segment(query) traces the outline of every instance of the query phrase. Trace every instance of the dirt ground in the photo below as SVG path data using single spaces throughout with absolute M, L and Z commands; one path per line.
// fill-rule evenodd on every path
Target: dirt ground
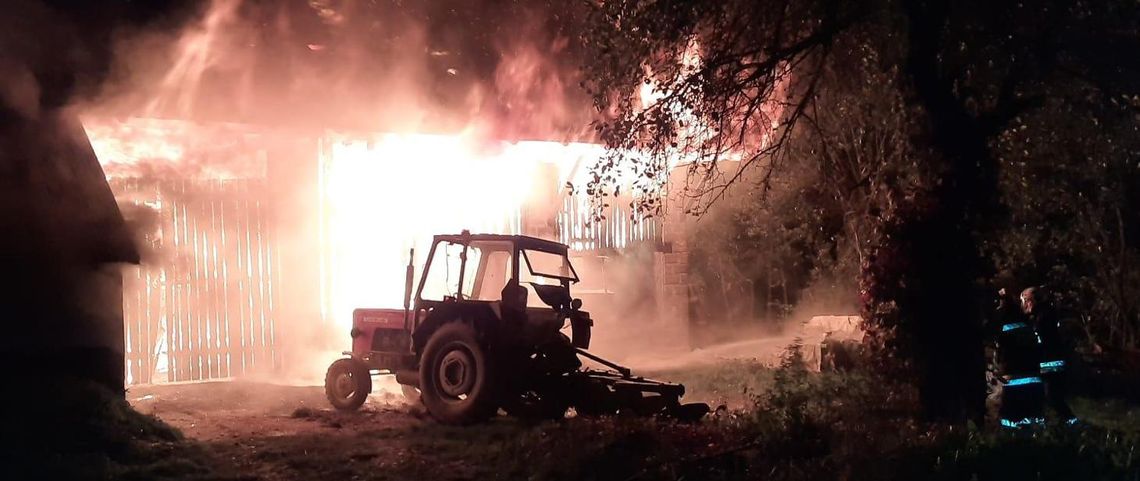
M 390 384 L 378 389 L 359 412 L 338 412 L 329 405 L 320 386 L 289 386 L 265 382 L 231 381 L 131 387 L 126 398 L 137 411 L 155 416 L 182 431 L 185 436 L 199 443 L 215 461 L 220 478 L 263 481 L 328 479 L 349 480 L 422 479 L 445 480 L 502 478 L 492 471 L 498 447 L 555 427 L 551 421 L 536 425 L 502 415 L 485 424 L 472 427 L 443 426 L 433 421 L 418 402 L 409 402 Z M 719 403 L 743 402 L 742 391 L 765 384 L 767 375 L 752 365 L 730 363 L 702 369 L 693 368 L 645 374 L 691 386 L 684 400 L 708 402 L 715 407 Z
M 319 386 L 286 386 L 263 383 L 234 381 L 191 384 L 144 386 L 132 388 L 127 397 L 137 411 L 154 415 L 179 429 L 188 437 L 201 443 L 218 461 L 218 473 L 228 478 L 270 480 L 353 479 L 403 479 L 419 458 L 429 467 L 435 460 L 417 455 L 414 443 L 423 438 L 421 431 L 434 425 L 419 406 L 407 403 L 401 395 L 386 393 L 374 394 L 360 412 L 344 413 L 332 410 Z M 465 479 L 467 470 L 440 466 L 437 479 Z
M 464 479 L 495 478 L 484 459 L 495 452 L 494 446 L 544 429 L 503 415 L 486 424 L 467 428 L 438 425 L 426 413 L 420 403 L 406 400 L 390 376 L 374 377 L 374 391 L 363 408 L 356 412 L 337 412 L 330 406 L 320 385 L 283 385 L 272 382 L 235 381 L 137 386 L 128 390 L 127 399 L 137 411 L 155 416 L 182 431 L 185 436 L 200 443 L 217 462 L 217 472 L 227 479 L 274 480 Z M 767 373 L 755 364 L 784 345 L 766 340 L 747 345 L 742 355 L 740 346 L 696 352 L 670 359 L 639 359 L 645 366 L 639 373 L 659 379 L 682 383 L 689 387 L 685 400 L 734 407 L 748 400 L 745 393 L 767 384 Z

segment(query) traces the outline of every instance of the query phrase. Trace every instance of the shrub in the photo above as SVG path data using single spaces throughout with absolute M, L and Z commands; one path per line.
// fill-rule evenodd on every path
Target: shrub
M 771 388 L 753 395 L 750 407 L 718 415 L 696 425 L 636 419 L 575 419 L 538 426 L 503 443 L 496 472 L 501 479 L 673 480 L 678 479 L 739 480 L 749 479 L 780 480 L 995 480 L 1136 479 L 1140 474 L 1132 455 L 1140 430 L 1091 426 L 1047 426 L 1029 430 L 988 430 L 984 427 L 924 423 L 918 419 L 917 397 L 910 386 L 868 372 L 812 373 L 804 365 L 801 345 L 792 345 L 779 367 L 771 372 Z

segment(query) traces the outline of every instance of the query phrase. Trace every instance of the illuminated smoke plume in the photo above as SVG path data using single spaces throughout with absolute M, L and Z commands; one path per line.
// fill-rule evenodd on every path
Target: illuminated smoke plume
M 592 113 L 588 98 L 577 86 L 577 61 L 573 38 L 573 7 L 536 7 L 498 2 L 415 2 L 379 1 L 243 2 L 239 0 L 211 0 L 177 36 L 164 31 L 142 31 L 120 36 L 114 82 L 84 110 L 96 115 L 152 117 L 262 125 L 379 132 L 455 133 L 473 129 L 495 139 L 584 140 Z

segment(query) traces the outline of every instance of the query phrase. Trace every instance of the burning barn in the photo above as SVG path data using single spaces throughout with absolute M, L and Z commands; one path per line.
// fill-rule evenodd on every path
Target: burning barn
M 127 380 L 134 383 L 195 380 L 234 376 L 275 365 L 273 326 L 276 253 L 271 238 L 265 143 L 259 134 L 238 126 L 226 125 L 202 127 L 179 121 L 139 120 L 124 122 L 99 122 L 88 120 L 84 124 L 117 198 L 134 231 L 144 262 L 126 271 L 124 304 Z
M 640 319 L 655 317 L 655 300 L 675 299 L 680 269 L 662 249 L 664 228 L 658 219 L 631 220 L 627 203 L 609 208 L 603 221 L 592 220 L 585 197 L 568 193 L 566 183 L 579 183 L 604 152 L 598 145 L 536 141 L 490 141 L 465 135 L 302 133 L 232 124 L 198 124 L 176 120 L 87 118 L 84 124 L 120 203 L 143 246 L 143 263 L 126 273 L 124 302 L 128 381 L 136 383 L 199 380 L 271 372 L 307 373 L 313 353 L 338 350 L 350 325 L 352 309 L 359 307 L 398 307 L 402 301 L 402 275 L 411 248 L 421 263 L 432 234 L 468 229 L 477 232 L 533 235 L 569 244 L 587 282 L 575 290 L 598 308 L 628 319 L 635 308 Z M 636 283 L 620 276 L 640 276 Z
M 610 304 L 614 319 L 685 318 L 687 301 L 684 241 L 668 237 L 661 218 L 632 219 L 628 199 L 611 199 L 602 220 L 593 219 L 584 194 L 567 192 L 566 183 L 584 186 L 605 150 L 590 142 L 589 121 L 594 112 L 576 81 L 572 26 L 551 25 L 518 4 L 370 2 L 368 7 L 330 2 L 253 2 L 210 0 L 176 36 L 141 36 L 116 48 L 128 71 L 95 101 L 83 106 L 84 126 L 141 249 L 143 262 L 126 272 L 124 302 L 127 379 L 134 383 L 211 379 L 270 372 L 306 375 L 327 361 L 310 357 L 339 351 L 354 307 L 398 307 L 409 248 L 422 258 L 430 235 L 461 231 L 533 235 L 569 244 L 586 280 L 577 290 L 592 306 Z

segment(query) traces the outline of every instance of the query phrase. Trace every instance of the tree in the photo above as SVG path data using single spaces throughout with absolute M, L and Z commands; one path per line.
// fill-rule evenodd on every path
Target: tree
M 1135 214 L 1140 207 L 1140 126 L 1137 120 L 1137 94 L 1118 93 L 1087 82 L 1075 82 L 1053 89 L 1041 108 L 1012 122 L 994 144 L 1002 171 L 999 181 L 1003 203 L 1009 208 L 1009 222 L 1003 226 L 998 240 L 988 248 L 1004 276 L 1047 286 L 1064 312 L 1077 321 L 1085 341 L 1104 348 L 1135 349 L 1140 341 L 1140 268 L 1140 218 Z
M 699 201 L 691 207 L 697 213 L 725 195 L 726 189 L 754 167 L 764 171 L 760 182 L 767 184 L 786 156 L 785 146 L 812 99 L 835 38 L 859 17 L 861 9 L 857 2 L 799 1 L 775 1 L 763 8 L 748 0 L 690 2 L 679 0 L 654 1 L 625 0 L 599 3 L 593 11 L 583 40 L 594 53 L 584 67 L 585 87 L 594 95 L 595 107 L 611 117 L 595 125 L 601 139 L 615 149 L 594 173 L 594 179 L 586 188 L 591 195 L 603 196 L 620 168 L 631 169 L 642 181 L 633 186 L 642 203 L 636 206 L 641 213 L 660 213 L 661 205 L 654 195 L 666 181 L 668 169 L 680 158 L 688 159 L 690 184 L 686 192 Z M 742 166 L 726 176 L 717 166 L 720 160 L 738 160 Z
M 617 151 L 597 170 L 587 192 L 604 197 L 617 168 L 632 168 L 644 181 L 638 188 L 643 213 L 659 213 L 661 203 L 653 197 L 676 157 L 688 162 L 689 185 L 697 214 L 722 197 L 727 187 L 749 174 L 766 190 L 774 175 L 787 168 L 795 137 L 815 130 L 816 150 L 807 152 L 845 193 L 839 195 L 865 220 L 860 241 L 865 314 L 873 339 L 917 382 L 927 413 L 933 418 L 957 420 L 981 417 L 983 393 L 981 320 L 988 300 L 982 282 L 993 275 L 993 265 L 981 247 L 992 241 L 1007 218 L 998 197 L 999 164 L 993 145 L 1013 121 L 1042 106 L 1051 86 L 1068 81 L 1057 73 L 1070 71 L 1117 88 L 1121 66 L 1097 50 L 1136 42 L 1136 4 L 1123 1 L 1096 4 L 1037 1 L 1014 3 L 935 0 L 890 0 L 859 2 L 707 2 L 616 0 L 596 5 L 587 41 L 597 55 L 584 70 L 597 107 L 609 116 L 597 125 L 600 137 Z M 868 96 L 851 87 L 877 78 L 888 79 L 881 87 L 899 92 L 904 105 L 895 109 L 897 124 L 877 130 L 890 135 L 892 149 L 852 163 L 846 154 L 836 154 L 834 129 L 809 120 L 841 108 L 849 95 Z M 857 46 L 874 53 L 873 67 L 862 71 L 842 68 Z M 887 121 L 893 116 L 876 111 L 860 121 L 855 140 Z M 721 176 L 719 160 L 739 160 L 741 168 Z M 851 72 L 836 82 L 822 82 L 828 70 Z
M 869 252 L 876 220 L 888 214 L 922 189 L 924 177 L 919 168 L 918 156 L 908 141 L 916 130 L 914 115 L 907 108 L 893 70 L 867 37 L 850 33 L 837 40 L 831 58 L 820 74 L 818 94 L 811 99 L 803 117 L 804 124 L 787 140 L 787 162 L 766 181 L 757 186 L 748 185 L 757 173 L 743 173 L 740 184 L 728 190 L 726 196 L 703 215 L 691 241 L 696 270 L 716 265 L 704 278 L 744 276 L 760 287 L 756 295 L 763 300 L 773 268 L 787 277 L 788 300 L 841 311 L 858 306 L 856 293 L 859 270 Z M 705 279 L 705 284 L 716 284 L 718 279 Z
M 898 315 L 887 317 L 914 337 L 910 348 L 928 350 L 926 357 L 912 353 L 906 356 L 928 364 L 919 370 L 931 378 L 924 385 L 925 399 L 946 398 L 954 401 L 939 404 L 941 418 L 964 412 L 976 415 L 981 403 L 979 332 L 977 322 L 968 322 L 986 307 L 988 295 L 976 288 L 993 275 L 993 266 L 980 247 L 999 237 L 1001 227 L 1009 218 L 998 198 L 1001 167 L 993 146 L 1017 118 L 1034 114 L 1073 79 L 1065 72 L 1081 72 L 1114 85 L 1118 79 L 1135 78 L 1136 63 L 1108 60 L 1108 48 L 1137 45 L 1137 5 L 1133 2 L 1064 3 L 1044 1 L 1001 4 L 933 0 L 901 2 L 902 12 L 906 19 L 908 52 L 904 69 L 913 89 L 915 104 L 923 109 L 929 131 L 925 137 L 941 179 L 917 210 L 886 224 L 883 248 L 886 255 L 899 257 L 910 264 L 894 273 L 882 265 L 865 273 L 869 281 L 903 281 L 898 289 L 879 290 L 880 299 L 898 307 Z M 889 259 L 885 265 L 898 267 L 898 259 Z

